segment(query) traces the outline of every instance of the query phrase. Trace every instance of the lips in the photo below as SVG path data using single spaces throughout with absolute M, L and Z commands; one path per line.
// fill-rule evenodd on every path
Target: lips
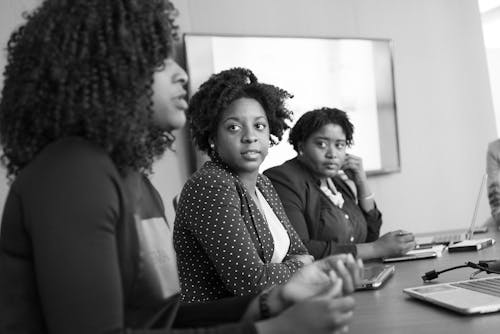
M 244 158 L 252 160 L 258 158 L 260 156 L 261 152 L 258 150 L 247 150 L 242 152 L 241 153 L 241 154 Z
M 337 170 L 339 167 L 339 165 L 335 163 L 327 163 L 323 164 L 324 168 L 332 170 Z
M 188 106 L 187 102 L 185 98 L 186 96 L 186 92 L 183 93 L 174 97 L 174 99 L 176 104 L 180 109 L 185 110 L 189 107 Z

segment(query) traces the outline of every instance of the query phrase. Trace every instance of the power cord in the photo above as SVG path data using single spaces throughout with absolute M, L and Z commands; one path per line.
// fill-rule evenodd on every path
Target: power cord
M 489 274 L 492 273 L 496 274 L 500 274 L 500 261 L 496 260 L 489 260 L 487 261 L 479 261 L 478 263 L 474 263 L 469 261 L 462 265 L 451 267 L 440 271 L 432 270 L 425 273 L 422 277 L 424 282 L 428 282 L 432 280 L 437 278 L 442 273 L 461 268 L 469 267 L 478 270 L 470 277 L 472 278 L 479 273 L 484 271 Z

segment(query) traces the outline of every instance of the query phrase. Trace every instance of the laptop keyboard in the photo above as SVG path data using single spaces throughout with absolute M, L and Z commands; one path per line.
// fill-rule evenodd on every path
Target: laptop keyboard
M 455 283 L 451 283 L 452 286 L 459 287 L 466 289 L 491 295 L 495 296 L 500 297 L 500 277 L 494 278 L 485 280 L 473 281 Z
M 448 242 L 452 243 L 461 241 L 465 239 L 465 235 L 462 233 L 458 234 L 440 235 L 434 236 L 433 241 L 433 242 L 437 243 L 444 242 Z

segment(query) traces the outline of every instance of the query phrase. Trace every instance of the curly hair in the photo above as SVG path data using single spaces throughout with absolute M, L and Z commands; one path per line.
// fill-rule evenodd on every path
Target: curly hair
M 271 143 L 276 144 L 282 139 L 283 134 L 289 127 L 286 120 L 291 121 L 293 113 L 285 107 L 285 101 L 293 96 L 285 90 L 275 86 L 258 82 L 257 78 L 249 69 L 241 68 L 232 68 L 213 75 L 201 85 L 199 89 L 192 97 L 186 114 L 193 141 L 201 151 L 212 154 L 209 142 L 216 134 L 218 124 L 223 113 L 232 102 L 240 98 L 252 98 L 259 102 L 265 111 L 269 125 Z
M 295 151 L 299 152 L 299 144 L 304 142 L 314 133 L 327 124 L 335 124 L 340 126 L 343 130 L 346 136 L 346 143 L 349 148 L 353 143 L 354 126 L 350 121 L 348 115 L 344 111 L 334 108 L 323 107 L 323 108 L 313 110 L 307 112 L 301 116 L 293 128 L 291 129 L 288 141 L 293 147 Z
M 129 168 L 146 172 L 151 170 L 151 165 L 155 157 L 164 152 L 169 143 L 164 132 L 151 126 L 153 73 L 164 66 L 165 59 L 171 55 L 178 28 L 173 21 L 178 12 L 168 0 L 47 0 L 31 13 L 22 15 L 28 21 L 12 33 L 7 45 L 7 65 L 4 72 L 5 79 L 0 104 L 0 141 L 3 148 L 2 163 L 6 166 L 9 178 L 13 178 L 49 143 L 68 136 L 80 136 L 103 148 L 110 156 L 120 171 Z

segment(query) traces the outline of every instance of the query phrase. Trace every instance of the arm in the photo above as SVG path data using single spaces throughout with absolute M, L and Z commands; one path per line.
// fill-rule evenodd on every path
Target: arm
M 488 181 L 488 197 L 492 216 L 497 224 L 500 222 L 500 141 L 497 140 L 489 144 L 487 154 L 486 165 L 487 169 Z
M 38 176 L 36 181 L 23 197 L 23 211 L 27 221 L 26 227 L 31 238 L 34 257 L 34 267 L 41 306 L 47 328 L 50 333 L 104 333 L 111 330 L 122 331 L 124 326 L 124 304 L 115 235 L 119 209 L 118 193 L 112 179 L 107 175 L 108 171 L 100 168 L 99 162 L 73 157 L 63 161 L 59 160 L 57 164 L 49 164 L 46 171 Z M 112 169 L 110 161 L 108 167 Z
M 190 231 L 210 260 L 227 289 L 236 295 L 245 295 L 258 292 L 267 287 L 286 282 L 297 269 L 301 267 L 302 263 L 296 260 L 291 260 L 281 263 L 264 263 L 260 258 L 254 245 L 242 214 L 241 201 L 237 190 L 231 179 L 212 174 L 210 178 L 206 177 L 203 181 L 195 181 L 186 186 L 181 197 L 179 216 L 175 224 Z M 197 209 L 198 203 L 202 205 Z
M 342 168 L 347 177 L 355 184 L 358 201 L 358 205 L 362 212 L 367 223 L 367 234 L 366 241 L 368 242 L 377 240 L 379 236 L 382 223 L 382 216 L 376 205 L 374 195 L 370 188 L 361 158 L 351 154 L 347 154 Z M 354 199 L 356 195 L 352 194 Z M 350 194 L 352 192 L 348 189 Z

